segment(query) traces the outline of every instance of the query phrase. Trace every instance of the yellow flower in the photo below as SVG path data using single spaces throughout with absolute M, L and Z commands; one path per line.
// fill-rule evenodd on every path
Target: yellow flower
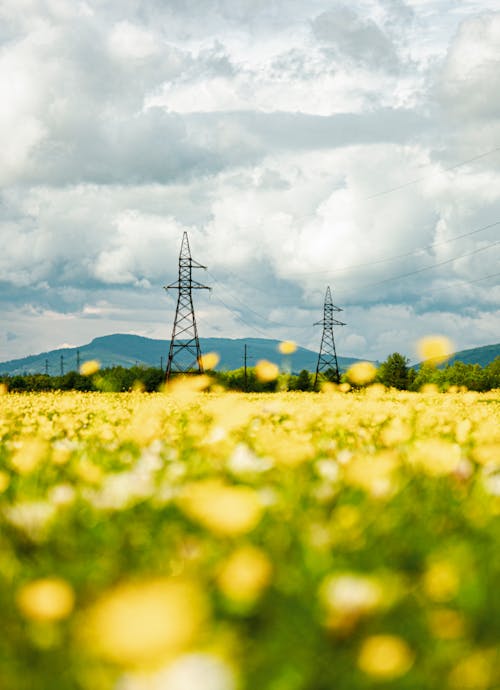
M 11 459 L 11 463 L 14 469 L 20 474 L 25 475 L 30 473 L 36 469 L 44 457 L 47 451 L 47 446 L 42 440 L 35 438 L 22 441 L 20 446 Z
M 255 369 L 255 373 L 258 380 L 262 382 L 269 382 L 275 380 L 278 376 L 279 370 L 277 365 L 266 360 L 260 360 L 256 365 Z
M 210 352 L 200 357 L 200 364 L 204 370 L 211 370 L 215 368 L 219 362 L 220 358 L 218 354 L 214 352 Z
M 436 335 L 422 338 L 417 344 L 417 350 L 420 358 L 430 365 L 438 365 L 446 361 L 450 357 L 453 352 L 454 347 L 451 341 L 447 337 Z
M 466 627 L 464 617 L 459 612 L 452 609 L 441 608 L 429 611 L 428 616 L 429 626 L 433 636 L 442 639 L 455 639 L 463 637 L 466 631 Z
M 423 577 L 423 587 L 428 597 L 434 601 L 444 602 L 453 599 L 458 591 L 460 583 L 459 575 L 453 563 L 447 560 L 440 560 L 430 564 Z
M 84 376 L 90 376 L 98 372 L 100 368 L 100 362 L 97 360 L 89 360 L 85 362 L 80 366 L 80 374 Z
M 24 585 L 18 590 L 16 598 L 17 604 L 22 614 L 27 618 L 38 621 L 55 621 L 66 618 L 73 611 L 74 601 L 74 594 L 70 585 L 62 578 L 52 577 L 33 581 Z
M 390 495 L 396 487 L 393 476 L 400 465 L 400 461 L 396 452 L 391 450 L 385 450 L 369 455 L 355 455 L 345 467 L 345 476 L 347 483 L 354 486 L 358 486 L 374 496 L 384 497 Z
M 452 669 L 448 679 L 450 687 L 454 690 L 461 690 L 468 688 L 475 690 L 488 690 L 493 687 L 491 683 L 493 679 L 493 664 L 497 655 L 489 650 L 481 651 L 477 650 L 460 660 L 456 666 Z
M 173 398 L 176 402 L 182 405 L 187 405 L 195 401 L 200 393 L 205 390 L 211 385 L 212 379 L 204 373 L 200 375 L 177 375 L 173 377 L 167 385 L 163 387 L 163 391 Z
M 461 460 L 461 449 L 458 444 L 439 439 L 432 439 L 417 441 L 409 453 L 409 461 L 417 465 L 427 474 L 431 476 L 443 476 L 454 472 L 458 467 Z
M 225 484 L 217 480 L 207 480 L 188 485 L 180 499 L 181 508 L 193 519 L 213 532 L 223 535 L 236 535 L 248 533 L 255 528 L 261 518 L 263 507 L 256 492 L 252 488 L 245 486 L 233 486 Z
M 96 655 L 123 666 L 136 667 L 156 666 L 191 646 L 199 634 L 208 616 L 207 601 L 199 586 L 192 582 L 177 580 L 173 578 L 159 578 L 140 582 L 122 584 L 102 596 L 84 616 L 81 632 L 84 642 Z
M 365 385 L 373 381 L 376 375 L 376 367 L 370 362 L 365 361 L 363 362 L 357 362 L 348 369 L 347 376 L 350 382 L 356 385 Z
M 423 385 L 422 385 L 419 392 L 425 395 L 432 396 L 438 395 L 440 391 L 439 392 L 439 388 L 436 384 L 432 383 L 427 383 Z
M 234 601 L 243 603 L 252 602 L 260 595 L 262 591 L 269 583 L 272 571 L 272 566 L 266 554 L 261 550 L 252 546 L 242 546 L 232 553 L 222 565 L 217 577 L 217 583 L 220 589 L 226 597 Z
M 0 470 L 0 494 L 4 492 L 8 487 L 10 483 L 10 475 L 6 472 L 2 470 Z
M 401 444 L 409 440 L 412 434 L 412 430 L 408 423 L 399 417 L 392 418 L 387 425 L 383 427 L 380 433 L 380 441 L 385 446 L 392 446 Z
M 288 355 L 292 354 L 297 351 L 297 346 L 295 342 L 288 340 L 287 341 L 283 341 L 278 345 L 278 349 L 281 354 Z
M 414 660 L 414 654 L 404 640 L 398 636 L 390 635 L 374 635 L 365 639 L 362 645 L 358 658 L 358 666 L 364 673 L 380 680 L 390 680 L 406 674 L 413 664 Z

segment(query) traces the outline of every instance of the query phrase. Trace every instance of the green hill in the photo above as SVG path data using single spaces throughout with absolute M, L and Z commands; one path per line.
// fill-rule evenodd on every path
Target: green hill
M 468 364 L 478 364 L 482 367 L 486 366 L 496 358 L 500 356 L 500 343 L 496 344 L 481 347 L 464 350 L 453 354 L 447 364 L 453 364 L 453 362 L 458 361 Z
M 89 343 L 76 348 L 63 348 L 0 363 L 0 373 L 16 374 L 33 373 L 44 373 L 47 365 L 49 374 L 56 375 L 61 374 L 61 356 L 63 372 L 76 370 L 78 353 L 81 363 L 87 360 L 96 359 L 100 361 L 103 368 L 119 365 L 126 367 L 136 366 L 153 367 L 165 367 L 169 348 L 169 341 L 153 339 L 127 334 L 115 334 L 96 338 Z M 247 345 L 247 366 L 252 366 L 262 358 L 279 363 L 283 362 L 283 357 L 278 350 L 279 340 L 256 338 L 231 339 L 227 338 L 200 338 L 200 345 L 203 353 L 216 352 L 220 355 L 219 370 L 231 370 L 243 367 L 244 345 Z M 290 358 L 292 370 L 298 372 L 303 369 L 315 370 L 318 353 L 299 346 L 296 351 Z M 340 370 L 344 370 L 359 359 L 347 357 L 338 357 Z

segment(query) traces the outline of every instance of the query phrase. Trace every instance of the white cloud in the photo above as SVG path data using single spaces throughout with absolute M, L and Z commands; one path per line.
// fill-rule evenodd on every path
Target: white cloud
M 152 33 L 139 26 L 135 25 L 128 21 L 121 21 L 112 28 L 108 41 L 109 48 L 112 55 L 118 58 L 127 59 L 139 60 L 150 57 L 159 53 L 160 49 L 156 36 Z
M 471 233 L 500 219 L 500 161 L 499 96 L 499 16 L 491 0 L 438 1 L 362 0 L 354 6 L 335 0 L 218 1 L 119 3 L 7 0 L 0 9 L 0 98 L 0 145 L 2 149 L 0 212 L 3 337 L 0 348 L 2 358 L 121 331 L 168 338 L 176 300 L 161 287 L 175 280 L 181 232 L 188 229 L 194 258 L 210 268 L 195 277 L 214 288 L 212 295 L 195 294 L 201 335 L 289 337 L 316 348 L 321 334 L 311 326 L 321 315 L 325 286 L 330 284 L 347 326 L 339 331 L 339 354 L 384 358 L 396 348 L 409 355 L 417 336 L 445 328 L 460 348 L 498 340 L 498 279 L 485 277 L 498 272 L 497 226 Z

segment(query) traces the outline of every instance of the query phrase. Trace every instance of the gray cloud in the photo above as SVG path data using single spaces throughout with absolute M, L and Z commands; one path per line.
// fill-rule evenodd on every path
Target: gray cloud
M 355 63 L 372 67 L 393 70 L 398 68 L 399 60 L 393 44 L 388 37 L 371 18 L 361 18 L 354 10 L 347 6 L 341 6 L 322 13 L 314 19 L 312 25 L 314 33 L 317 39 L 329 47 L 340 57 L 346 57 Z
M 331 284 L 348 326 L 338 333 L 340 353 L 382 358 L 397 348 L 411 355 L 414 341 L 425 333 L 445 330 L 461 348 L 498 340 L 498 278 L 498 247 L 488 247 L 498 236 L 498 227 L 459 237 L 500 219 L 500 155 L 477 156 L 500 145 L 497 110 L 499 16 L 487 0 L 467 4 L 465 16 L 432 0 L 423 9 L 410 0 L 362 0 L 353 8 L 324 0 L 225 1 L 87 3 L 28 2 L 23 12 L 10 0 L 0 8 L 0 96 L 4 105 L 0 114 L 1 180 L 0 326 L 5 335 L 0 344 L 0 357 L 7 358 L 118 331 L 168 338 L 175 304 L 161 287 L 175 279 L 181 232 L 189 230 L 194 257 L 210 268 L 201 278 L 215 289 L 211 295 L 195 295 L 202 335 L 290 337 L 316 348 L 320 335 L 311 325 L 319 318 L 326 284 Z

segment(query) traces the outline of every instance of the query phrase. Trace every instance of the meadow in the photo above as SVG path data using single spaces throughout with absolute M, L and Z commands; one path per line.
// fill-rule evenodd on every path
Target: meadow
M 492 690 L 500 687 L 500 548 L 500 392 L 396 392 L 376 384 L 357 391 L 342 392 L 333 386 L 321 393 L 246 394 L 203 391 L 208 379 L 198 376 L 160 393 L 71 393 L 5 394 L 0 396 L 0 605 L 3 633 L 0 637 L 0 688 L 6 690 L 366 690 L 375 688 L 405 690 Z

